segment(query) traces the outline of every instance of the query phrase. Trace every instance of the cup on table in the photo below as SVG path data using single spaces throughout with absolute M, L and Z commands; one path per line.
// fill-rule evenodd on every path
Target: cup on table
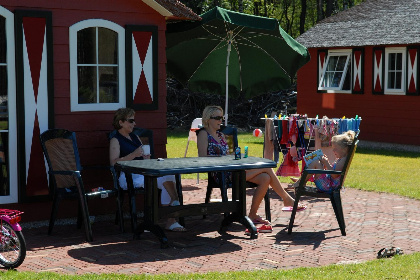
M 149 155 L 150 155 L 150 145 L 143 145 L 142 148 L 145 156 L 146 154 L 146 156 Z

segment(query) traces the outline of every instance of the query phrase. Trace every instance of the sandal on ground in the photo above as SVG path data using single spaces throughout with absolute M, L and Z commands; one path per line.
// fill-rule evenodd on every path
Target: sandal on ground
M 295 183 L 296 182 L 300 179 L 295 177 L 290 177 L 291 181 Z
M 292 212 L 293 210 L 293 206 L 284 206 L 282 209 L 283 212 Z M 307 207 L 306 205 L 298 204 L 297 210 L 296 212 L 304 211 Z
M 266 225 L 265 224 L 261 225 L 261 226 L 257 228 L 257 233 L 271 233 L 272 231 L 272 226 L 270 225 Z M 251 235 L 251 233 L 249 229 L 246 229 L 245 231 L 245 235 Z
M 403 254 L 403 250 L 397 247 L 392 247 L 390 248 L 383 248 L 378 252 L 377 257 L 378 259 L 383 258 L 388 258 L 392 257 L 396 255 L 401 255 Z
M 259 227 L 258 230 L 259 233 L 271 233 L 272 231 L 272 226 L 270 225 L 263 225 Z
M 187 231 L 184 227 L 177 222 L 174 222 L 173 224 L 166 228 L 166 230 L 176 232 L 183 232 Z
M 252 218 L 252 222 L 254 223 L 254 225 L 264 224 L 265 225 L 270 225 L 271 223 L 267 220 L 264 219 L 258 215 L 257 216 L 257 217 L 253 219 Z

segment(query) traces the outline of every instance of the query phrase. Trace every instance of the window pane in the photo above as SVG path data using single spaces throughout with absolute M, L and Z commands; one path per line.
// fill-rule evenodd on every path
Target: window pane
M 96 67 L 80 66 L 78 69 L 78 103 L 80 104 L 93 103 L 97 103 L 97 78 Z
M 80 64 L 95 64 L 96 62 L 96 28 L 94 27 L 89 27 L 91 28 L 86 28 L 77 32 L 77 63 Z
M 7 72 L 7 67 L 6 65 L 2 65 L 1 67 L 0 65 L 0 104 L 3 98 L 7 98 L 8 79 Z
M 342 56 L 338 57 L 338 59 L 336 71 L 344 71 L 345 64 L 347 60 L 347 56 Z
M 6 63 L 6 35 L 5 22 L 5 18 L 1 16 L 0 17 L 0 63 Z
M 397 72 L 396 74 L 395 72 L 395 87 L 396 89 L 400 89 L 402 88 L 401 84 L 402 80 L 402 74 L 401 72 Z
M 397 53 L 396 56 L 396 69 L 401 71 L 402 69 L 402 63 L 403 65 L 402 58 L 402 53 Z
M 395 86 L 395 72 L 389 72 L 388 75 L 388 87 L 389 89 L 393 89 L 395 88 L 394 84 Z
M 388 70 L 395 70 L 395 53 L 390 53 L 389 56 Z
M 98 56 L 99 64 L 117 64 L 118 60 L 118 34 L 110 29 L 104 28 L 98 28 Z
M 118 67 L 99 67 L 99 78 L 100 76 L 99 85 L 100 90 L 99 93 L 99 103 L 118 103 Z
M 348 67 L 344 81 L 342 88 L 342 90 L 351 90 L 351 62 L 350 64 L 349 62 Z

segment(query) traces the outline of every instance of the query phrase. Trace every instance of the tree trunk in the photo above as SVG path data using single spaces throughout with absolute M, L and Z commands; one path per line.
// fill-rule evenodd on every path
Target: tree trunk
M 324 18 L 324 14 L 323 10 L 324 2 L 323 0 L 317 0 L 317 22 L 318 22 Z
M 300 34 L 303 34 L 305 31 L 305 22 L 306 18 L 307 2 L 306 0 L 301 0 L 301 8 L 300 21 L 300 25 L 299 30 Z
M 329 17 L 332 15 L 333 11 L 333 0 L 327 0 L 326 11 L 326 15 L 324 16 Z
M 243 0 L 238 0 L 238 11 L 241 13 L 243 13 Z

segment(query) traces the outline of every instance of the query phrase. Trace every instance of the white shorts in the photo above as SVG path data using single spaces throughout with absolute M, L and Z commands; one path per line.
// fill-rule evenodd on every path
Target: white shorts
M 157 177 L 157 185 L 160 190 L 162 190 L 161 195 L 161 204 L 165 205 L 170 203 L 171 199 L 168 192 L 166 190 L 163 185 L 164 182 L 173 182 L 175 187 L 175 176 L 173 175 L 166 175 L 161 177 Z M 144 188 L 144 176 L 139 174 L 132 174 L 134 188 Z M 121 174 L 119 178 L 119 184 L 121 188 L 125 190 L 127 189 L 127 185 L 126 178 L 124 172 L 121 172 Z

